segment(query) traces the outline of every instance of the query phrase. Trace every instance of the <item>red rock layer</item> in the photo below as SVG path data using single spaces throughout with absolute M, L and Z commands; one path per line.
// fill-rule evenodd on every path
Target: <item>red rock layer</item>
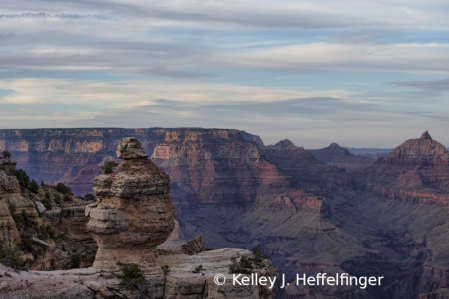
M 163 129 L 159 128 L 141 129 L 127 129 L 107 128 L 93 129 L 47 129 L 25 130 L 0 130 L 0 151 L 7 150 L 11 152 L 13 157 L 19 162 L 17 167 L 25 170 L 29 176 L 39 181 L 43 180 L 48 184 L 54 184 L 60 181 L 66 182 L 79 196 L 92 192 L 93 179 L 98 173 L 98 164 L 107 156 L 115 156 L 115 151 L 121 138 L 126 137 L 136 137 L 141 140 L 143 149 L 151 154 L 158 143 L 163 142 L 170 142 L 170 138 L 174 138 L 183 131 L 200 132 L 209 132 L 212 137 L 209 141 L 214 142 L 214 138 L 221 138 L 227 136 L 231 140 L 237 138 L 242 142 L 250 143 L 259 146 L 264 145 L 259 137 L 238 130 L 194 129 Z
M 375 160 L 367 157 L 352 155 L 347 149 L 343 148 L 336 143 L 332 143 L 329 147 L 317 150 L 306 150 L 311 153 L 320 161 L 327 164 L 343 168 L 348 172 L 352 172 L 356 170 L 363 169 L 373 164 Z
M 334 166 L 324 164 L 318 160 L 310 153 L 304 150 L 304 148 L 295 146 L 292 142 L 286 139 L 277 143 L 277 144 L 264 147 L 261 152 L 268 160 L 274 162 L 289 173 L 295 177 L 298 181 L 307 183 L 307 184 L 316 186 L 322 189 L 329 190 L 335 187 L 348 187 L 352 186 L 352 178 L 344 169 Z M 307 191 L 316 191 L 309 188 Z
M 169 174 L 172 182 L 176 183 L 180 189 L 192 194 L 197 204 L 222 204 L 226 205 L 233 204 L 243 205 L 255 202 L 257 194 L 274 194 L 286 191 L 291 185 L 289 178 L 280 173 L 278 167 L 261 157 L 257 144 L 246 140 L 239 131 L 233 130 L 180 130 L 166 132 L 165 141 L 157 145 L 151 158 L 155 164 Z
M 427 131 L 418 139 L 411 139 L 406 141 L 391 152 L 386 156 L 377 160 L 373 165 L 362 171 L 355 172 L 354 175 L 357 179 L 359 186 L 366 188 L 366 192 L 371 192 L 385 198 L 393 198 L 401 200 L 405 202 L 422 203 L 432 203 L 444 205 L 446 206 L 449 202 L 449 153 L 446 147 L 432 139 Z

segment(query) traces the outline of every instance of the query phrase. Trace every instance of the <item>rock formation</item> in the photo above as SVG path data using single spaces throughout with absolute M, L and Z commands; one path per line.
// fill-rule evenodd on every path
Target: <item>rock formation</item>
M 204 129 L 195 128 L 169 129 L 154 128 L 142 129 L 96 128 L 90 129 L 44 129 L 22 130 L 0 130 L 0 151 L 7 150 L 18 160 L 19 168 L 24 169 L 28 175 L 38 181 L 44 180 L 48 184 L 53 185 L 59 181 L 67 182 L 76 195 L 83 195 L 91 192 L 92 183 L 99 170 L 96 166 L 107 156 L 114 156 L 120 139 L 128 136 L 139 138 L 145 152 L 151 155 L 157 144 L 166 141 L 166 136 L 172 134 L 193 134 L 215 136 L 219 138 L 227 136 L 231 140 L 236 139 L 259 146 L 264 145 L 259 137 L 242 131 L 232 130 Z M 85 181 L 84 174 L 89 174 L 90 182 Z
M 164 242 L 170 235 L 174 228 L 174 208 L 170 195 L 169 176 L 164 172 L 158 169 L 143 150 L 141 143 L 135 138 L 122 138 L 117 150 L 117 155 L 123 162 L 116 173 L 104 174 L 96 177 L 93 189 L 100 201 L 86 207 L 86 216 L 90 217 L 88 228 L 92 233 L 99 247 L 93 266 L 97 268 L 106 268 L 114 265 L 118 261 L 126 263 L 131 262 L 146 266 L 154 265 L 157 253 L 156 247 Z
M 193 239 L 182 245 L 181 249 L 184 254 L 192 255 L 197 254 L 201 252 L 205 249 L 205 243 L 202 239 L 201 236 L 199 236 L 194 239 Z
M 427 202 L 439 204 L 447 206 L 449 198 L 449 153 L 446 147 L 432 139 L 429 133 L 426 130 L 419 139 L 411 139 L 406 141 L 392 151 L 386 156 L 377 160 L 373 165 L 364 170 L 354 173 L 360 187 L 365 188 L 367 192 L 373 193 L 383 198 L 396 198 L 408 202 Z
M 9 168 L 15 168 L 18 162 L 16 161 L 18 160 L 7 158 L 0 158 L 0 167 Z
M 18 180 L 15 176 L 10 176 L 4 171 L 0 169 L 0 241 L 10 247 L 15 247 L 20 241 L 19 234 L 14 221 L 10 212 L 13 208 L 17 213 L 25 212 L 29 219 L 38 223 L 42 223 L 33 203 L 28 199 L 23 197 Z
M 307 184 L 310 186 L 300 186 L 308 191 L 317 193 L 316 187 L 323 189 L 327 192 L 335 187 L 352 187 L 352 177 L 341 168 L 325 164 L 316 159 L 312 154 L 304 150 L 304 148 L 295 146 L 291 141 L 286 139 L 277 143 L 277 144 L 264 147 L 261 152 L 268 160 L 276 163 L 299 181 Z
M 311 153 L 320 161 L 329 165 L 332 165 L 343 168 L 349 173 L 358 170 L 363 169 L 373 164 L 375 160 L 367 157 L 352 155 L 347 149 L 343 148 L 336 143 L 332 143 L 329 147 L 317 150 L 306 150 Z
M 121 298 L 137 299 L 144 298 L 153 298 L 157 299 L 170 298 L 184 299 L 199 298 L 258 299 L 274 299 L 275 288 L 260 285 L 254 286 L 236 286 L 232 284 L 232 275 L 227 273 L 231 258 L 253 258 L 252 253 L 247 250 L 227 248 L 199 253 L 191 256 L 179 253 L 166 255 L 158 255 L 156 262 L 157 266 L 145 268 L 145 279 L 133 290 L 129 290 L 120 284 L 120 280 L 111 269 L 99 269 L 95 268 L 53 271 L 49 272 L 25 271 L 17 273 L 0 264 L 1 273 L 7 272 L 9 276 L 1 277 L 2 285 L 0 292 L 0 298 L 15 298 L 45 299 L 62 298 L 67 299 L 94 298 L 98 299 Z M 263 266 L 252 270 L 260 277 L 263 276 L 273 278 L 275 273 L 270 260 L 263 260 Z M 224 285 L 216 285 L 213 278 L 219 273 L 224 273 L 226 281 Z M 170 271 L 164 274 L 159 265 L 166 265 Z

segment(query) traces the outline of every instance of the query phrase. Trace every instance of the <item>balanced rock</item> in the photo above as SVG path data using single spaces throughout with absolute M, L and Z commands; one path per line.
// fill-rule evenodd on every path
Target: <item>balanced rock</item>
M 197 254 L 203 251 L 205 247 L 205 243 L 201 236 L 197 236 L 196 238 L 189 241 L 183 245 L 182 245 L 181 249 L 184 254 L 193 255 Z
M 148 154 L 144 151 L 140 142 L 137 138 L 133 137 L 122 138 L 117 149 L 116 153 L 119 159 L 129 159 L 148 158 Z
M 106 268 L 113 265 L 118 261 L 126 263 L 136 263 L 142 266 L 153 266 L 157 253 L 156 246 L 160 245 L 169 237 L 175 226 L 174 217 L 174 208 L 169 191 L 169 176 L 154 164 L 142 148 L 141 143 L 135 138 L 122 138 L 116 154 L 124 161 L 116 173 L 104 174 L 96 177 L 92 191 L 99 197 L 99 201 L 86 207 L 86 214 L 90 219 L 87 225 L 99 247 L 93 267 L 100 268 Z

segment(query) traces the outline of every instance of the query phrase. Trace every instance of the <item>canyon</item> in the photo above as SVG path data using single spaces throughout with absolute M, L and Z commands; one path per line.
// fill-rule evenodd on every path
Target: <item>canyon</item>
M 278 298 L 449 298 L 447 290 L 449 275 L 449 252 L 446 248 L 449 237 L 448 197 L 449 175 L 447 148 L 436 141 L 426 131 L 420 138 L 408 140 L 377 160 L 355 155 L 336 144 L 320 150 L 306 150 L 286 139 L 266 147 L 259 137 L 239 130 L 190 128 L 168 129 L 115 129 L 102 129 L 0 130 L 0 150 L 7 149 L 18 162 L 17 167 L 25 169 L 32 177 L 50 184 L 65 182 L 79 195 L 92 192 L 95 178 L 102 175 L 100 166 L 111 160 L 121 161 L 114 151 L 123 137 L 137 137 L 152 162 L 170 177 L 169 188 L 175 210 L 173 232 L 165 243 L 160 245 L 158 250 L 178 250 L 183 243 L 200 235 L 204 239 L 206 248 L 252 248 L 260 244 L 277 268 L 277 275 L 285 274 L 288 281 L 292 281 L 297 273 L 311 275 L 321 272 L 332 274 L 345 272 L 357 276 L 381 275 L 385 277 L 385 285 L 362 290 L 345 286 L 289 286 L 284 289 L 276 289 Z

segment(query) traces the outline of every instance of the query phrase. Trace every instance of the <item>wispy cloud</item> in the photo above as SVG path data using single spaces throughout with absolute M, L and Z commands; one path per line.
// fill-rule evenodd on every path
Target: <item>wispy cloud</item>
M 0 127 L 70 126 L 90 125 L 107 126 L 176 126 L 235 127 L 261 134 L 268 142 L 287 137 L 309 147 L 317 147 L 323 139 L 339 138 L 352 144 L 370 142 L 368 136 L 380 136 L 383 129 L 393 137 L 384 146 L 394 146 L 398 135 L 425 125 L 427 129 L 446 127 L 449 112 L 445 107 L 449 73 L 449 4 L 443 0 L 420 1 L 416 0 L 373 1 L 347 0 L 294 1 L 146 0 L 75 0 L 65 1 L 43 0 L 2 0 L 0 15 Z M 393 134 L 391 127 L 399 132 Z

